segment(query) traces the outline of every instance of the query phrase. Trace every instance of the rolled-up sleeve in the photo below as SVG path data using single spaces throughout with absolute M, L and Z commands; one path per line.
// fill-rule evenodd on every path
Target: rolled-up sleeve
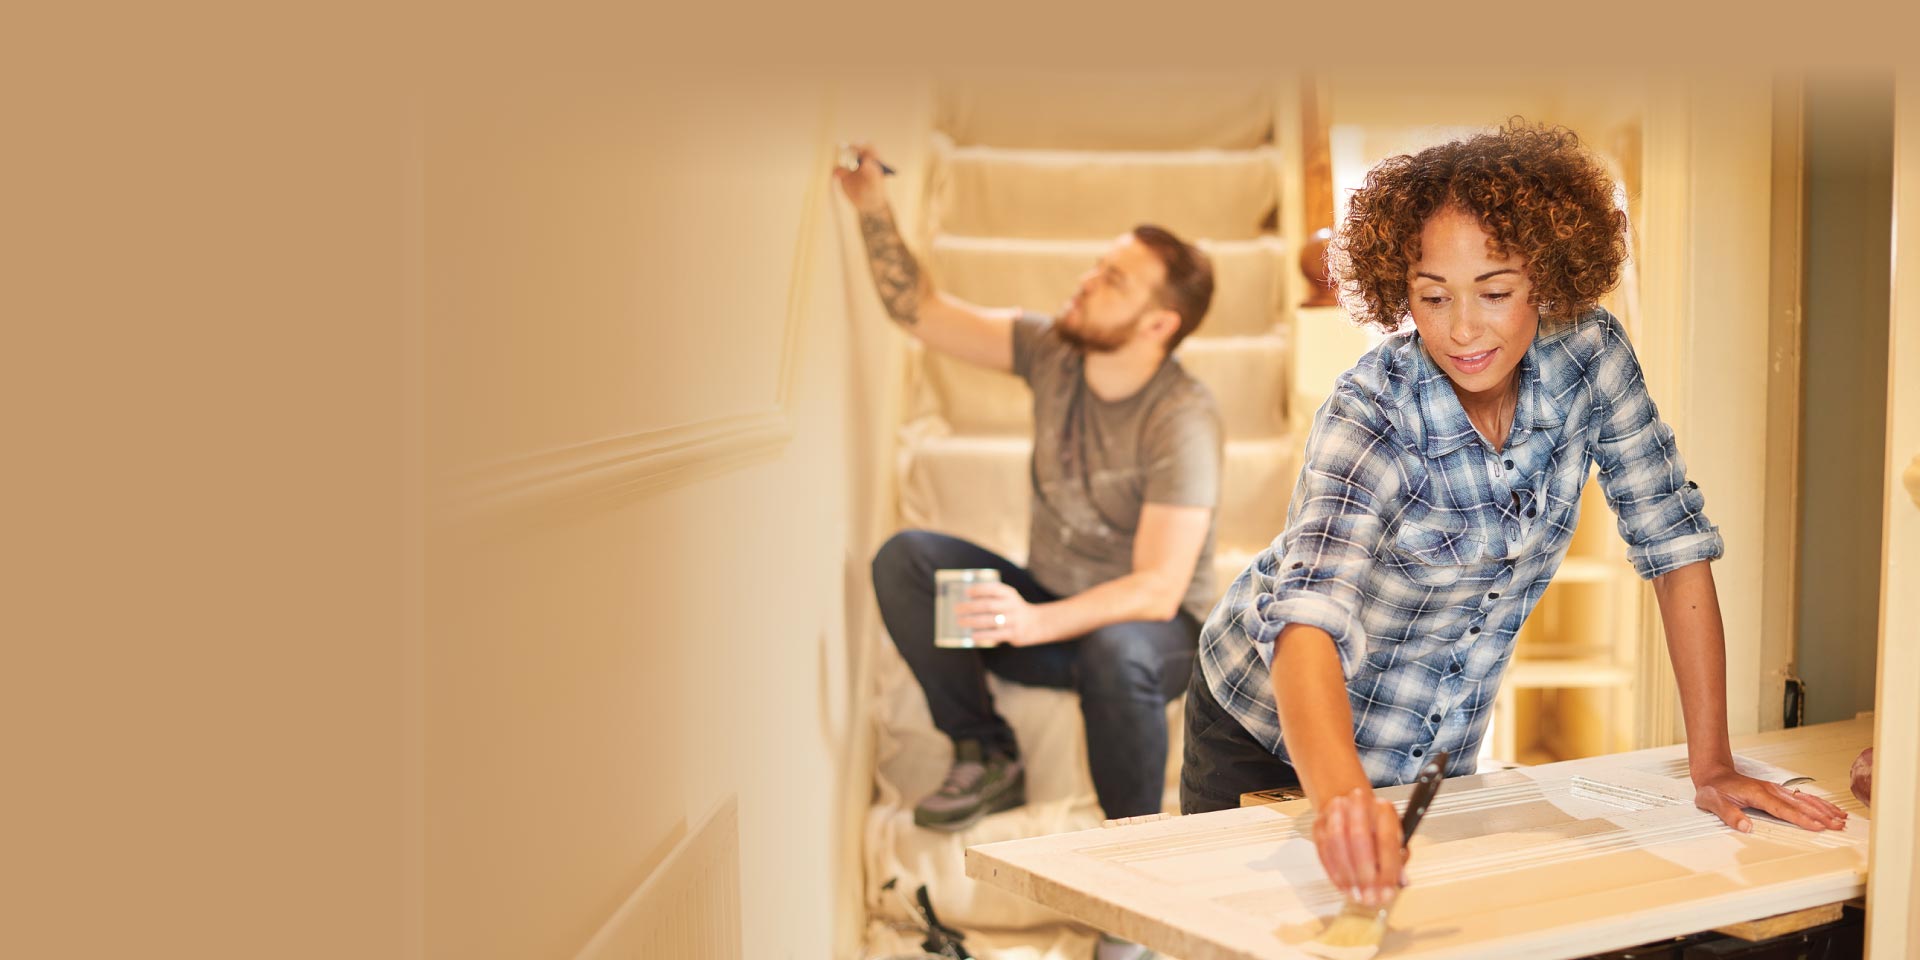
M 1640 576 L 1648 580 L 1696 562 L 1720 558 L 1724 552 L 1723 538 L 1704 513 L 1704 497 L 1695 482 L 1689 479 L 1671 428 L 1659 418 L 1633 350 L 1616 322 L 1608 317 L 1602 349 L 1591 369 L 1595 392 L 1606 404 L 1594 447 L 1600 485 L 1617 518 L 1619 532 L 1628 546 L 1628 558 Z
M 1363 588 L 1374 566 L 1373 554 L 1385 531 L 1384 508 L 1396 500 L 1403 485 L 1393 450 L 1381 425 L 1357 415 L 1338 393 L 1317 413 L 1290 508 L 1290 515 L 1267 587 L 1254 598 L 1249 634 L 1263 660 L 1271 664 L 1274 642 L 1286 624 L 1318 626 L 1333 638 L 1346 675 L 1351 677 L 1367 646 L 1359 616 Z

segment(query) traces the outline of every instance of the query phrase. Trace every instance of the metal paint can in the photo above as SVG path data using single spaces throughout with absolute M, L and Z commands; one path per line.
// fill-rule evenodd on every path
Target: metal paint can
M 969 600 L 968 591 L 974 584 L 1000 581 L 999 570 L 990 568 L 973 568 L 969 569 L 944 569 L 935 571 L 936 589 L 936 604 L 935 645 L 939 647 L 968 649 L 994 646 L 994 643 L 975 643 L 972 628 L 956 624 L 955 605 Z

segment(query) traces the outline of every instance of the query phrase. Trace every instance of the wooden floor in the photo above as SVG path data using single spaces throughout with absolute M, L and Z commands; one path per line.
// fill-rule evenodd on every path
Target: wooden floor
M 1683 747 L 1670 747 L 1448 780 L 1413 841 L 1409 885 L 1394 910 L 1380 956 L 1414 958 L 1572 958 L 1858 897 L 1864 893 L 1868 823 L 1846 786 L 1850 761 L 1873 739 L 1872 721 L 1863 719 L 1735 739 L 1743 772 L 1777 780 L 1803 774 L 1817 779 L 1795 786 L 1826 797 L 1853 815 L 1845 832 L 1813 833 L 1758 815 L 1752 835 L 1738 834 L 1692 805 Z M 1303 800 L 968 848 L 967 874 L 1183 960 L 1279 960 L 1304 956 L 1292 946 L 1315 936 L 1343 903 L 1325 879 L 1311 843 L 1312 810 Z M 1404 800 L 1409 787 L 1381 791 L 1388 799 Z

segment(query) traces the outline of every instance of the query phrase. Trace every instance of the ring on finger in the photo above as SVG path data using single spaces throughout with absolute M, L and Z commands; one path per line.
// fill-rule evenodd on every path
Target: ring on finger
M 1005 625 L 1006 621 L 1006 617 L 1004 614 L 996 613 L 993 617 L 993 622 L 996 627 Z

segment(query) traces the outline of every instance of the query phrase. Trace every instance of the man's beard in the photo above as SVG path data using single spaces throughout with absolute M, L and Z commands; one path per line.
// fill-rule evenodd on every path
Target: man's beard
M 1115 352 L 1127 345 L 1148 311 L 1143 309 L 1127 322 L 1105 330 L 1089 330 L 1077 329 L 1069 324 L 1064 313 L 1056 319 L 1054 327 L 1063 341 L 1085 354 L 1105 354 Z

